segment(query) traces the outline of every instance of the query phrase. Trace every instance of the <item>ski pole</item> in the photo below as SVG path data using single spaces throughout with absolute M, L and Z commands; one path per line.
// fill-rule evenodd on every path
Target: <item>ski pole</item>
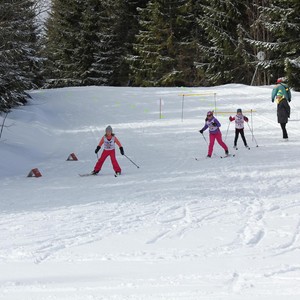
M 205 141 L 208 146 L 208 143 L 203 133 L 201 133 L 201 134 Z
M 232 121 L 229 121 L 227 129 L 225 139 L 225 143 L 226 141 L 229 129 L 231 122 Z
M 206 138 L 205 137 L 203 133 L 200 134 L 204 137 L 203 138 L 208 146 L 209 146 L 209 145 Z M 215 153 L 213 153 L 213 155 L 218 157 L 219 155 Z
M 136 163 L 131 160 L 128 156 L 124 154 L 125 157 L 134 165 L 138 168 L 140 168 Z
M 256 147 L 258 147 L 258 144 L 254 136 L 254 134 L 248 122 L 247 122 L 249 129 L 252 134 L 252 140 L 254 140 L 256 144 Z

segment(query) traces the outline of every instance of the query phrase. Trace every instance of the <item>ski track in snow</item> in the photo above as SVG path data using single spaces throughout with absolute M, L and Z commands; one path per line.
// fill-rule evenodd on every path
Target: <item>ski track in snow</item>
M 246 126 L 245 133 L 252 150 L 243 149 L 240 139 L 235 158 L 219 159 L 223 152 L 219 145 L 214 146 L 217 157 L 205 159 L 207 148 L 205 141 L 197 131 L 202 127 L 205 114 L 213 105 L 212 99 L 190 97 L 185 104 L 185 120 L 181 123 L 181 89 L 148 89 L 95 87 L 34 91 L 32 103 L 40 100 L 40 105 L 32 105 L 14 110 L 6 122 L 16 122 L 0 143 L 1 164 L 0 233 L 0 288 L 0 299 L 11 300 L 71 300 L 133 300 L 162 299 L 265 300 L 300 299 L 300 266 L 298 262 L 300 248 L 299 137 L 300 133 L 298 117 L 300 94 L 294 93 L 291 119 L 287 127 L 290 138 L 289 142 L 282 142 L 280 128 L 276 121 L 276 106 L 270 102 L 270 87 L 249 87 L 238 85 L 228 85 L 209 89 L 217 92 L 219 110 L 231 111 L 240 107 L 257 111 L 253 116 L 254 132 L 259 148 L 251 138 L 251 133 Z M 77 174 L 90 171 L 96 160 L 94 150 L 107 124 L 112 124 L 128 155 L 142 167 L 137 169 L 118 154 L 124 175 L 114 178 L 110 163 L 106 164 L 99 176 L 80 178 Z M 25 177 L 30 168 L 38 166 L 44 176 L 38 179 Z M 163 113 L 165 118 L 158 121 L 158 97 L 164 97 Z M 219 115 L 224 137 L 228 124 L 228 115 Z M 75 151 L 79 158 L 79 162 L 65 162 L 66 156 Z M 231 123 L 226 143 L 231 147 L 234 135 L 234 127 Z M 200 90 L 195 88 L 186 90 L 195 93 Z

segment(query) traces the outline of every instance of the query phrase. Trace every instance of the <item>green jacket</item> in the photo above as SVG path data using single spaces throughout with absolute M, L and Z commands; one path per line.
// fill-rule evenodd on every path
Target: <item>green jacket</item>
M 276 85 L 272 91 L 272 101 L 273 103 L 275 99 L 278 92 L 279 91 L 281 91 L 284 96 L 284 97 L 289 103 L 291 100 L 291 94 L 290 89 L 287 84 L 281 83 L 280 83 Z

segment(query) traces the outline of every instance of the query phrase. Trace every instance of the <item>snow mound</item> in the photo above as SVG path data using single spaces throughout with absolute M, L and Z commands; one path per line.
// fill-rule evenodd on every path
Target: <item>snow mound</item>
M 210 88 L 133 88 L 87 87 L 32 91 L 30 105 L 13 110 L 7 119 L 0 145 L 0 232 L 0 298 L 7 300 L 72 300 L 125 300 L 180 299 L 265 300 L 300 299 L 300 266 L 299 261 L 300 237 L 299 147 L 300 93 L 293 93 L 292 114 L 287 129 L 290 137 L 288 142 L 282 142 L 280 127 L 276 119 L 276 105 L 270 102 L 271 87 L 253 87 L 234 84 Z M 98 176 L 80 178 L 78 174 L 92 171 L 97 158 L 94 151 L 108 123 L 113 127 L 128 156 L 141 166 L 139 170 L 116 150 L 123 175 L 115 179 L 109 160 Z M 198 131 L 203 125 L 206 112 L 216 107 L 217 117 L 222 124 L 223 136 L 235 157 L 220 160 L 223 150 L 216 144 L 213 159 L 206 159 L 207 144 Z M 247 124 L 244 132 L 252 150 L 245 149 L 239 139 L 239 150 L 233 150 L 234 126 L 228 119 L 240 107 L 250 119 L 249 126 L 253 126 L 255 141 Z M 42 173 L 42 178 L 27 178 L 28 171 L 37 167 Z M 78 162 L 65 161 L 72 151 L 80 158 Z M 160 119 L 160 102 L 163 110 Z

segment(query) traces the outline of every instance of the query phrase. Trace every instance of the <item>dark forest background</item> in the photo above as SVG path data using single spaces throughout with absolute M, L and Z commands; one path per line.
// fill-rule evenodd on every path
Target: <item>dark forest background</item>
M 183 0 L 52 0 L 49 14 L 44 22 L 38 22 L 39 2 L 31 0 L 0 0 L 0 111 L 7 111 L 14 106 L 26 103 L 27 95 L 25 91 L 37 88 L 48 88 L 72 86 L 102 85 L 119 86 L 210 86 L 231 83 L 262 85 L 273 84 L 278 77 L 286 77 L 290 86 L 300 91 L 300 0 L 275 1 L 261 0 L 254 1 L 212 0 L 207 1 Z M 264 53 L 264 60 L 259 60 L 257 56 L 259 52 Z

